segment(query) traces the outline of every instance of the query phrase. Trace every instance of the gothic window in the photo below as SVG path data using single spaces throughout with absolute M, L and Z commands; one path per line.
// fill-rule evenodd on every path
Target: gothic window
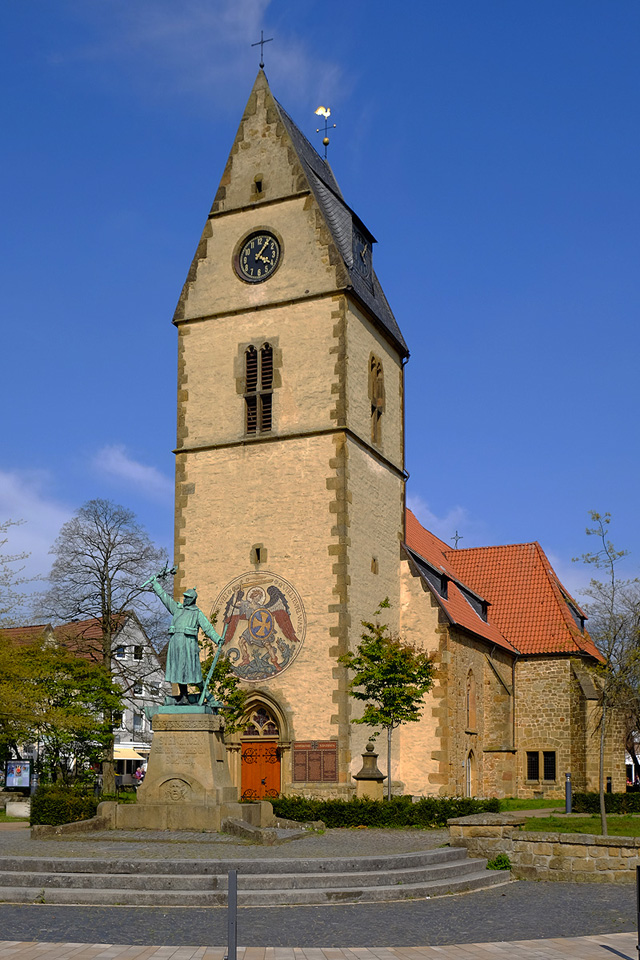
M 468 731 L 476 731 L 476 684 L 474 675 L 472 670 L 469 670 L 467 679 L 466 696 L 466 727 Z
M 293 782 L 337 782 L 338 778 L 337 765 L 337 741 L 308 741 L 293 743 Z
M 253 435 L 272 431 L 273 351 L 270 343 L 264 343 L 258 350 L 254 345 L 250 345 L 245 352 L 245 429 L 247 434 Z
M 382 427 L 381 420 L 385 407 L 385 400 L 384 379 L 382 363 L 379 359 L 372 354 L 369 363 L 369 395 L 371 406 L 371 442 L 377 445 L 381 444 L 382 440 Z
M 279 735 L 278 727 L 275 718 L 266 707 L 262 706 L 252 711 L 242 735 L 245 738 L 251 738 L 274 737 Z
M 477 778 L 476 759 L 473 751 L 471 749 L 467 756 L 465 766 L 465 793 L 467 797 L 472 797 L 476 795 L 477 791 Z

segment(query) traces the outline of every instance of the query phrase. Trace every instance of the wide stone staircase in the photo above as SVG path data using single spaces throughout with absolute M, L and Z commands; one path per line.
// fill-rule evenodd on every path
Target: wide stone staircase
M 238 873 L 238 906 L 260 906 L 385 901 L 431 897 L 473 890 L 506 883 L 512 879 L 509 871 L 486 870 L 486 860 L 469 858 L 463 848 L 443 847 L 421 852 L 369 857 L 232 860 L 147 860 L 11 857 L 0 857 L 0 901 L 25 903 L 184 906 L 227 905 L 228 870 L 236 869 Z

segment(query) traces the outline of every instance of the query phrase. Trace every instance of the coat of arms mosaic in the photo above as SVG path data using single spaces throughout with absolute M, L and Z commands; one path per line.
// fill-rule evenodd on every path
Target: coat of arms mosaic
M 251 571 L 233 580 L 222 590 L 213 607 L 211 616 L 218 612 L 218 625 L 224 639 L 223 652 L 231 663 L 235 674 L 244 681 L 255 682 L 271 679 L 286 669 L 297 656 L 304 640 L 306 629 L 306 616 L 301 598 L 289 582 L 268 572 L 258 573 Z

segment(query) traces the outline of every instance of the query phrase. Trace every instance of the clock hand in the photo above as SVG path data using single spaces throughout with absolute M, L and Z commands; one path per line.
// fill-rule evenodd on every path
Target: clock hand
M 363 262 L 366 261 L 366 255 L 368 247 L 365 243 L 363 248 L 360 252 L 361 260 L 362 258 Z
M 267 239 L 259 252 L 256 256 L 256 260 L 257 259 L 261 258 L 262 254 L 268 245 L 269 244 L 269 240 Z

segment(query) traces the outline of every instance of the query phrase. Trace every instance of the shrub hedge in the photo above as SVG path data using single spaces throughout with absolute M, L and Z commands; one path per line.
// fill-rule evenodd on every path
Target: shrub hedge
M 294 796 L 287 796 L 271 800 L 275 815 L 295 821 L 309 821 L 322 820 L 328 828 L 341 827 L 427 827 L 444 826 L 449 818 L 484 812 L 500 812 L 498 799 L 478 800 L 469 798 L 424 797 L 414 803 L 410 796 L 394 797 L 389 801 L 380 801 L 354 798 L 349 800 L 333 799 L 325 800 Z
M 635 813 L 640 813 L 640 792 L 630 792 L 626 793 L 605 793 L 605 808 L 608 813 L 630 814 Z M 572 797 L 572 811 L 578 813 L 585 813 L 598 814 L 600 810 L 599 802 L 599 793 L 595 792 L 588 793 L 574 793 Z
M 98 800 L 84 789 L 80 789 L 68 786 L 50 785 L 41 785 L 37 789 L 31 799 L 30 818 L 31 825 L 44 824 L 56 826 L 62 824 L 88 819 L 96 815 Z

